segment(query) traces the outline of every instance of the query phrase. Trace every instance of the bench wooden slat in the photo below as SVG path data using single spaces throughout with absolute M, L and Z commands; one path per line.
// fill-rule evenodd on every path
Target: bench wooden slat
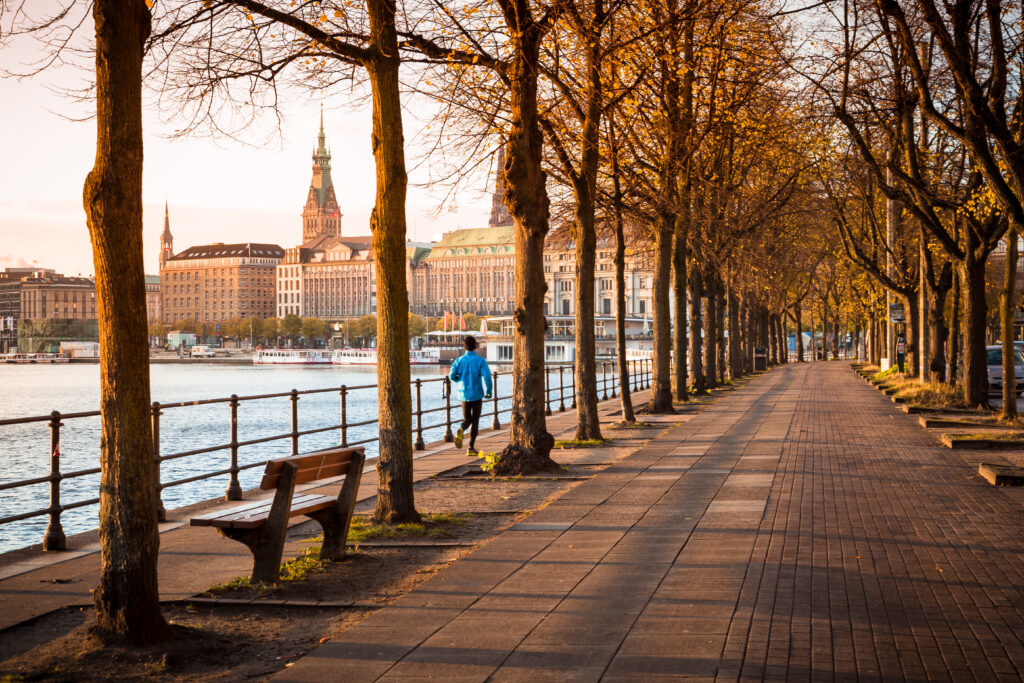
M 243 518 L 254 514 L 258 514 L 269 511 L 274 499 L 267 499 L 223 510 L 192 518 L 189 523 L 193 526 L 216 526 L 217 522 L 226 519 Z M 303 494 L 293 499 L 293 505 L 301 505 L 310 500 L 322 498 L 321 494 Z
M 260 487 L 264 490 L 276 489 L 285 462 L 294 463 L 298 468 L 296 484 L 301 484 L 322 479 L 346 474 L 356 448 L 334 448 L 298 456 L 291 456 L 268 461 Z
M 252 511 L 242 515 L 216 519 L 205 525 L 220 528 L 244 529 L 262 526 L 266 521 L 271 509 L 269 505 L 264 508 Z M 327 508 L 335 503 L 335 497 L 329 496 L 317 496 L 292 506 L 289 511 L 289 517 L 295 517 Z

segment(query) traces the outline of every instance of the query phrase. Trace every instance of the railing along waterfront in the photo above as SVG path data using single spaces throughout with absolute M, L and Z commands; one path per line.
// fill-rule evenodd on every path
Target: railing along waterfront
M 170 488 L 218 477 L 229 477 L 223 497 L 227 500 L 243 499 L 243 488 L 239 475 L 246 471 L 264 467 L 267 460 L 287 453 L 277 453 L 248 462 L 240 461 L 240 450 L 274 442 L 287 442 L 289 454 L 299 454 L 303 438 L 337 431 L 337 444 L 343 446 L 371 445 L 379 441 L 379 434 L 371 427 L 379 422 L 379 418 L 350 421 L 349 410 L 354 392 L 376 392 L 378 384 L 343 385 L 326 388 L 215 398 L 167 403 L 153 402 L 150 409 L 153 430 L 154 484 L 157 494 L 159 519 L 166 520 L 162 493 Z M 61 515 L 66 512 L 99 504 L 99 494 L 67 502 L 62 501 L 62 483 L 100 474 L 99 466 L 65 471 L 61 464 L 61 439 L 68 422 L 100 417 L 100 411 L 64 413 L 54 410 L 51 414 L 0 420 L 0 428 L 44 423 L 49 431 L 49 474 L 0 483 L 0 494 L 28 486 L 49 485 L 49 504 L 45 507 L 0 517 L 0 526 L 41 517 L 49 517 L 42 541 L 43 550 L 63 550 L 67 543 Z M 444 428 L 441 441 L 450 442 L 454 439 L 452 425 L 461 423 L 461 412 L 453 393 L 454 383 L 446 377 L 412 379 L 411 392 L 413 412 L 412 437 L 414 450 L 426 449 L 424 433 Z M 228 409 L 228 442 L 164 454 L 161 428 L 165 412 L 174 410 L 224 404 Z M 285 432 L 251 438 L 240 438 L 239 424 L 243 406 L 250 402 L 286 399 L 289 405 L 289 429 Z M 575 367 L 571 365 L 545 366 L 546 413 L 576 407 Z M 301 429 L 299 403 L 303 397 L 337 393 L 337 424 Z M 511 374 L 493 372 L 494 391 L 481 415 L 481 428 L 489 425 L 482 418 L 491 418 L 489 426 L 496 430 L 502 427 L 503 416 L 511 412 L 511 387 L 505 396 L 500 393 L 498 380 Z M 192 470 L 195 474 L 165 481 L 161 478 L 162 465 L 225 452 L 226 458 L 211 469 L 204 468 L 205 461 Z M 598 361 L 597 391 L 602 400 L 618 397 L 617 361 Z M 627 360 L 628 380 L 631 392 L 651 386 L 651 359 Z M 441 385 L 441 404 L 426 408 L 422 392 L 430 385 Z

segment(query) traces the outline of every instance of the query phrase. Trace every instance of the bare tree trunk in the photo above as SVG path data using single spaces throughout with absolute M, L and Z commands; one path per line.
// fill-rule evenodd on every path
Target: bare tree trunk
M 1004 421 L 1015 421 L 1018 415 L 1016 399 L 1014 313 L 1016 309 L 1015 285 L 1018 253 L 1017 244 L 1018 236 L 1016 230 L 1011 230 L 1006 233 L 1007 244 L 1004 274 L 1005 279 L 1000 298 L 1000 311 L 1003 383 L 1002 388 L 1002 407 L 1000 419 Z
M 968 239 L 968 256 L 961 270 L 961 280 L 964 287 L 963 293 L 964 303 L 964 387 L 964 401 L 969 408 L 988 407 L 988 368 L 985 355 L 985 319 L 988 314 L 988 308 L 985 302 L 985 260 L 973 258 L 970 233 Z
M 907 346 L 907 355 L 905 364 L 908 376 L 916 376 L 917 364 L 917 351 L 920 340 L 920 313 L 917 295 L 912 295 L 904 299 L 907 312 L 906 336 Z
M 171 637 L 170 631 L 160 612 L 157 571 L 159 543 L 150 408 L 150 390 L 143 259 L 142 200 L 143 145 L 141 88 L 144 45 L 151 29 L 151 17 L 145 3 L 95 0 L 92 7 L 96 39 L 96 101 L 97 137 L 95 163 L 84 184 L 83 201 L 93 249 L 100 348 L 100 396 L 101 408 L 99 536 L 101 551 L 100 583 L 94 593 L 99 628 L 135 644 L 148 645 Z
M 716 342 L 718 377 L 718 383 L 724 382 L 726 373 L 726 344 L 725 337 L 726 311 L 725 286 L 720 276 L 716 272 L 716 297 L 715 320 Z
M 576 347 L 577 440 L 602 440 L 598 410 L 597 372 L 595 341 L 594 301 L 595 269 L 597 242 L 595 224 L 595 210 L 598 168 L 600 163 L 599 149 L 602 89 L 600 56 L 602 51 L 600 29 L 605 14 L 599 2 L 595 7 L 594 21 L 587 39 L 586 59 L 587 75 L 586 96 L 586 111 L 580 137 L 581 150 L 580 172 L 574 183 L 575 203 L 574 235 L 576 259 L 576 288 L 577 304 L 575 317 Z
M 616 318 L 616 341 L 619 390 L 623 421 L 633 423 L 635 419 L 630 393 L 630 381 L 626 356 L 626 340 L 625 317 L 626 308 L 625 285 L 625 243 L 624 239 L 623 202 L 617 154 L 618 150 L 613 118 L 609 115 L 609 134 L 611 149 L 612 176 L 614 197 L 615 235 L 615 258 Z
M 838 311 L 833 321 L 832 355 L 833 360 L 839 360 L 840 335 L 840 320 L 839 320 Z
M 673 288 L 675 309 L 674 348 L 676 399 L 680 401 L 688 401 L 688 364 L 687 360 L 688 342 L 687 322 L 688 318 L 687 305 L 687 258 L 686 237 L 688 230 L 682 224 L 686 219 L 682 216 L 676 217 L 675 244 L 673 256 L 674 276 Z
M 709 270 L 704 277 L 705 299 L 704 332 L 704 349 L 703 368 L 707 389 L 717 386 L 719 378 L 716 366 L 717 352 L 717 333 L 715 325 L 716 319 L 715 309 L 717 305 L 717 297 L 715 287 L 715 278 Z
M 671 376 L 670 357 L 672 348 L 670 303 L 671 271 L 673 251 L 674 221 L 667 215 L 660 218 L 656 227 L 655 242 L 656 259 L 653 279 L 654 339 L 654 369 L 650 400 L 647 407 L 648 413 L 674 413 L 671 385 Z
M 946 348 L 949 331 L 945 315 L 946 302 L 952 285 L 952 264 L 947 261 L 935 287 L 931 286 L 930 279 L 927 288 L 927 297 L 929 333 L 928 376 L 929 381 L 946 382 Z
M 789 359 L 788 340 L 786 334 L 786 328 L 785 317 L 780 314 L 777 318 L 778 331 L 780 342 L 780 360 L 782 364 L 789 364 Z
M 372 91 L 372 145 L 376 169 L 376 199 L 370 222 L 373 239 L 377 294 L 378 403 L 380 438 L 380 455 L 377 463 L 378 491 L 373 519 L 378 523 L 418 522 L 420 517 L 415 508 L 413 491 L 412 414 L 409 356 L 408 313 L 409 309 L 406 275 L 406 220 L 405 209 L 407 184 L 399 77 L 400 64 L 395 21 L 396 0 L 368 0 L 372 57 L 366 64 Z
M 577 213 L 575 234 L 576 270 L 575 276 L 576 292 L 575 331 L 575 378 L 577 401 L 577 423 L 576 440 L 602 440 L 598 410 L 597 373 L 595 338 L 594 305 L 595 268 L 597 244 L 594 220 L 594 201 L 592 193 L 586 200 L 577 199 L 576 208 Z M 596 184 L 596 140 L 593 175 L 585 181 L 594 192 Z
M 948 327 L 950 332 L 949 337 L 949 354 L 947 378 L 948 383 L 954 384 L 958 381 L 957 372 L 960 361 L 961 349 L 962 320 L 961 309 L 961 269 L 954 267 L 952 281 L 952 309 Z
M 754 367 L 754 356 L 756 347 L 760 345 L 758 334 L 758 325 L 757 318 L 759 309 L 748 295 L 746 308 L 747 312 L 745 324 L 745 334 L 747 341 L 747 353 L 745 361 L 752 372 Z
M 754 372 L 754 340 L 751 336 L 751 298 L 744 296 L 742 302 L 739 307 L 739 333 L 742 340 L 743 356 L 740 360 L 744 374 Z
M 515 324 L 513 370 L 513 400 L 509 444 L 503 451 L 493 473 L 513 475 L 558 468 L 549 455 L 555 441 L 545 427 L 544 336 L 546 325 L 543 308 L 546 286 L 543 269 L 544 240 L 548 230 L 549 202 L 546 190 L 546 175 L 542 169 L 543 139 L 538 119 L 537 81 L 540 43 L 548 27 L 539 25 L 530 14 L 528 7 L 516 3 L 504 10 L 510 28 L 511 62 L 506 75 L 509 81 L 511 129 L 507 140 L 504 173 L 506 192 L 504 200 L 514 220 L 515 231 Z
M 734 380 L 743 375 L 743 356 L 741 348 L 740 319 L 740 310 L 739 299 L 735 292 L 733 281 L 730 277 L 728 296 L 728 335 L 730 378 Z
M 802 313 L 801 304 L 797 303 L 794 307 L 796 327 L 796 338 L 797 362 L 801 363 L 805 362 L 803 341 L 802 338 L 803 331 L 802 324 Z
M 693 379 L 694 392 L 699 395 L 707 394 L 708 387 L 704 371 L 702 349 L 703 345 L 702 322 L 703 275 L 696 263 L 691 263 L 689 275 L 690 295 L 689 354 L 691 374 Z

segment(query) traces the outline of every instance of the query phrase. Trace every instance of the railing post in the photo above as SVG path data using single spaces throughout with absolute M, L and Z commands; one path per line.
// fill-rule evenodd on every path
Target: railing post
M 498 430 L 502 427 L 499 419 L 498 396 L 498 375 L 497 371 L 492 371 L 493 387 L 493 414 L 492 430 Z
M 417 428 L 416 439 L 414 445 L 415 450 L 425 450 L 425 445 L 422 430 L 422 415 L 421 392 L 422 381 L 420 377 L 415 380 L 416 402 Z
M 648 389 L 652 386 L 653 374 L 653 359 L 648 359 L 646 363 L 646 367 L 647 369 L 645 377 L 646 377 L 646 386 Z
M 631 361 L 631 370 L 630 374 L 632 382 L 632 389 L 634 392 L 638 391 L 641 387 L 639 378 L 637 370 L 637 361 Z
M 602 400 L 608 400 L 608 376 L 607 372 L 608 363 L 603 361 L 601 365 L 602 375 Z
M 576 388 L 575 381 L 576 374 L 575 369 L 575 364 L 570 366 L 571 370 L 571 403 L 570 408 L 574 410 L 577 406 Z
M 60 517 L 62 510 L 60 502 L 60 484 L 62 477 L 60 470 L 60 441 L 61 413 L 53 410 L 50 421 L 51 439 L 50 450 L 51 454 L 50 467 L 50 487 L 49 522 L 45 531 L 42 548 L 46 551 L 53 551 L 66 550 L 66 536 L 63 530 Z
M 559 376 L 559 389 L 560 397 L 559 412 L 565 412 L 564 391 L 564 387 L 563 374 L 564 366 L 560 365 L 558 366 Z
M 347 422 L 347 386 L 342 384 L 339 390 L 340 410 L 340 447 L 348 447 L 347 436 L 347 431 L 348 427 Z
M 290 393 L 291 409 L 291 417 L 292 429 L 291 433 L 292 447 L 292 455 L 298 455 L 299 451 L 299 447 L 298 410 L 297 406 L 299 398 L 297 390 L 293 388 Z
M 161 404 L 158 402 L 153 402 L 151 415 L 153 448 L 154 470 L 154 489 L 156 498 L 156 502 L 158 521 L 162 522 L 166 521 L 166 511 L 162 501 L 161 466 L 160 429 Z
M 242 500 L 242 490 L 238 478 L 239 467 L 238 464 L 238 412 L 239 400 L 237 394 L 232 394 L 229 401 L 230 413 L 230 478 L 228 486 L 226 490 L 226 500 Z
M 452 422 L 451 413 L 452 408 L 451 397 L 452 386 L 450 377 L 444 377 L 445 401 L 445 425 L 446 429 L 443 438 L 443 442 L 450 443 L 454 441 L 454 435 L 451 429 Z
M 610 380 L 611 390 L 610 397 L 614 399 L 617 394 L 618 379 L 616 371 L 618 367 L 618 363 L 617 360 L 610 364 L 611 368 L 610 372 L 611 376 Z
M 552 415 L 550 389 L 550 368 L 545 364 L 544 368 L 545 372 L 545 415 L 549 416 Z

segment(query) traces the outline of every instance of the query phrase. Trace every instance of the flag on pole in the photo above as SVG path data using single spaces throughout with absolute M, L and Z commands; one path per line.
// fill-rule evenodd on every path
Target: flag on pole
M 460 330 L 465 332 L 466 328 L 466 321 L 464 316 L 460 316 Z

